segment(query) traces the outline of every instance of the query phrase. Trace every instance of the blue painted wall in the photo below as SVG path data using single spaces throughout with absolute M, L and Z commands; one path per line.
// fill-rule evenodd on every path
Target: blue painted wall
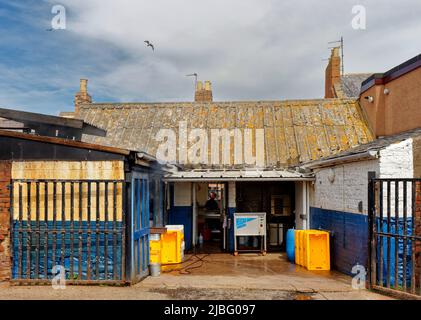
M 352 267 L 357 264 L 367 266 L 368 250 L 367 244 L 368 234 L 368 217 L 365 215 L 324 209 L 312 207 L 310 209 L 310 225 L 311 229 L 324 229 L 332 232 L 331 245 L 331 260 L 333 268 L 351 276 Z
M 186 250 L 190 250 L 192 247 L 192 211 L 193 211 L 191 206 L 172 206 L 168 216 L 169 224 L 172 225 L 184 225 L 184 229 L 185 247 Z
M 236 208 L 231 208 L 233 207 L 229 208 L 228 209 L 228 216 L 230 220 L 231 218 L 231 227 L 229 230 L 229 237 L 228 246 L 229 252 L 234 252 L 234 213 L 236 212 Z

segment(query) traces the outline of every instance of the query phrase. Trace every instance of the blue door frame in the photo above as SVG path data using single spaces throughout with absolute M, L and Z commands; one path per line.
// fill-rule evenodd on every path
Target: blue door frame
M 131 179 L 130 199 L 131 211 L 131 241 L 130 245 L 131 255 L 130 282 L 138 282 L 149 274 L 149 237 L 150 233 L 149 222 L 149 177 L 146 173 L 133 172 Z

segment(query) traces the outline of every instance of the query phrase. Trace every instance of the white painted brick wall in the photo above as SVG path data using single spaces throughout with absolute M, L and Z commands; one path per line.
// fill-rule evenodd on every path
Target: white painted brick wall
M 364 161 L 349 163 L 343 165 L 339 165 L 328 168 L 317 169 L 316 174 L 316 180 L 313 188 L 309 188 L 312 194 L 310 198 L 311 206 L 331 210 L 344 211 L 354 213 L 359 213 L 358 206 L 359 201 L 363 201 L 363 213 L 367 214 L 367 189 L 368 171 L 374 171 L 379 174 L 379 164 L 378 160 L 371 160 L 369 161 Z M 333 183 L 329 181 L 328 177 L 332 168 L 334 170 L 335 176 Z
M 368 171 L 375 171 L 377 177 L 384 178 L 412 178 L 414 174 L 414 170 L 412 146 L 412 138 L 405 141 L 391 145 L 381 150 L 379 154 L 379 159 L 375 160 L 353 162 L 328 168 L 316 169 L 316 180 L 314 186 L 310 190 L 310 205 L 319 208 L 355 213 L 359 213 L 358 206 L 359 201 L 363 201 L 363 213 L 367 215 L 367 204 L 368 196 L 367 192 L 368 180 Z M 402 216 L 403 198 L 403 187 L 400 185 L 400 190 L 399 215 Z M 328 179 L 331 168 L 335 173 L 335 179 L 332 184 Z M 394 189 L 392 185 L 391 192 L 391 209 L 394 210 Z M 410 190 L 408 185 L 408 196 L 407 200 L 408 210 L 408 216 L 411 209 L 410 204 Z M 386 190 L 384 194 L 386 197 Z
M 393 144 L 386 148 L 380 151 L 380 178 L 414 178 L 414 173 L 413 156 L 412 139 L 408 139 L 399 143 Z
M 408 139 L 399 143 L 393 144 L 386 148 L 380 151 L 380 178 L 414 178 L 413 147 L 413 139 Z M 404 204 L 404 190 L 403 183 L 399 183 L 398 210 L 399 218 L 404 216 L 403 208 Z M 408 217 L 412 216 L 411 212 L 412 208 L 412 202 L 411 183 L 406 183 L 407 193 L 407 215 Z M 395 216 L 395 186 L 392 181 L 390 190 L 391 194 L 390 199 L 391 216 Z M 383 187 L 384 200 L 383 209 L 383 215 L 387 216 L 387 184 L 384 182 Z

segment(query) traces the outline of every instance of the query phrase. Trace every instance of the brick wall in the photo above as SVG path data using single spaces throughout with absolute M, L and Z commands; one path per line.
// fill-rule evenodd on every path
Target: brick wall
M 379 160 L 370 160 L 350 163 L 321 169 L 317 173 L 314 188 L 310 188 L 311 195 L 310 206 L 317 208 L 341 212 L 361 214 L 367 214 L 367 187 L 368 183 L 367 172 L 372 171 L 379 173 Z M 362 201 L 363 207 L 363 212 L 359 211 L 359 201 Z M 329 179 L 329 175 L 334 175 L 333 183 Z
M 10 192 L 7 186 L 10 184 L 11 174 L 11 163 L 4 161 L 0 161 L 0 281 L 6 280 L 10 279 L 10 252 L 9 248 L 10 240 L 9 234 L 10 224 L 10 214 L 9 210 L 10 206 Z

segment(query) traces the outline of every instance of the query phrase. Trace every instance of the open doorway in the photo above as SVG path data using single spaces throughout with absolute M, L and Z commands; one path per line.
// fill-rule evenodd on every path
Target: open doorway
M 295 186 L 294 182 L 237 182 L 236 192 L 237 212 L 247 213 L 248 212 L 265 212 L 266 216 L 267 252 L 278 252 L 286 250 L 286 236 L 287 230 L 295 226 Z M 259 237 L 253 237 L 239 237 L 238 242 L 241 247 L 252 250 L 260 246 Z
M 225 251 L 226 249 L 227 230 L 226 225 L 226 183 L 196 183 L 196 190 L 197 212 L 197 249 L 203 252 L 210 253 L 216 253 Z

